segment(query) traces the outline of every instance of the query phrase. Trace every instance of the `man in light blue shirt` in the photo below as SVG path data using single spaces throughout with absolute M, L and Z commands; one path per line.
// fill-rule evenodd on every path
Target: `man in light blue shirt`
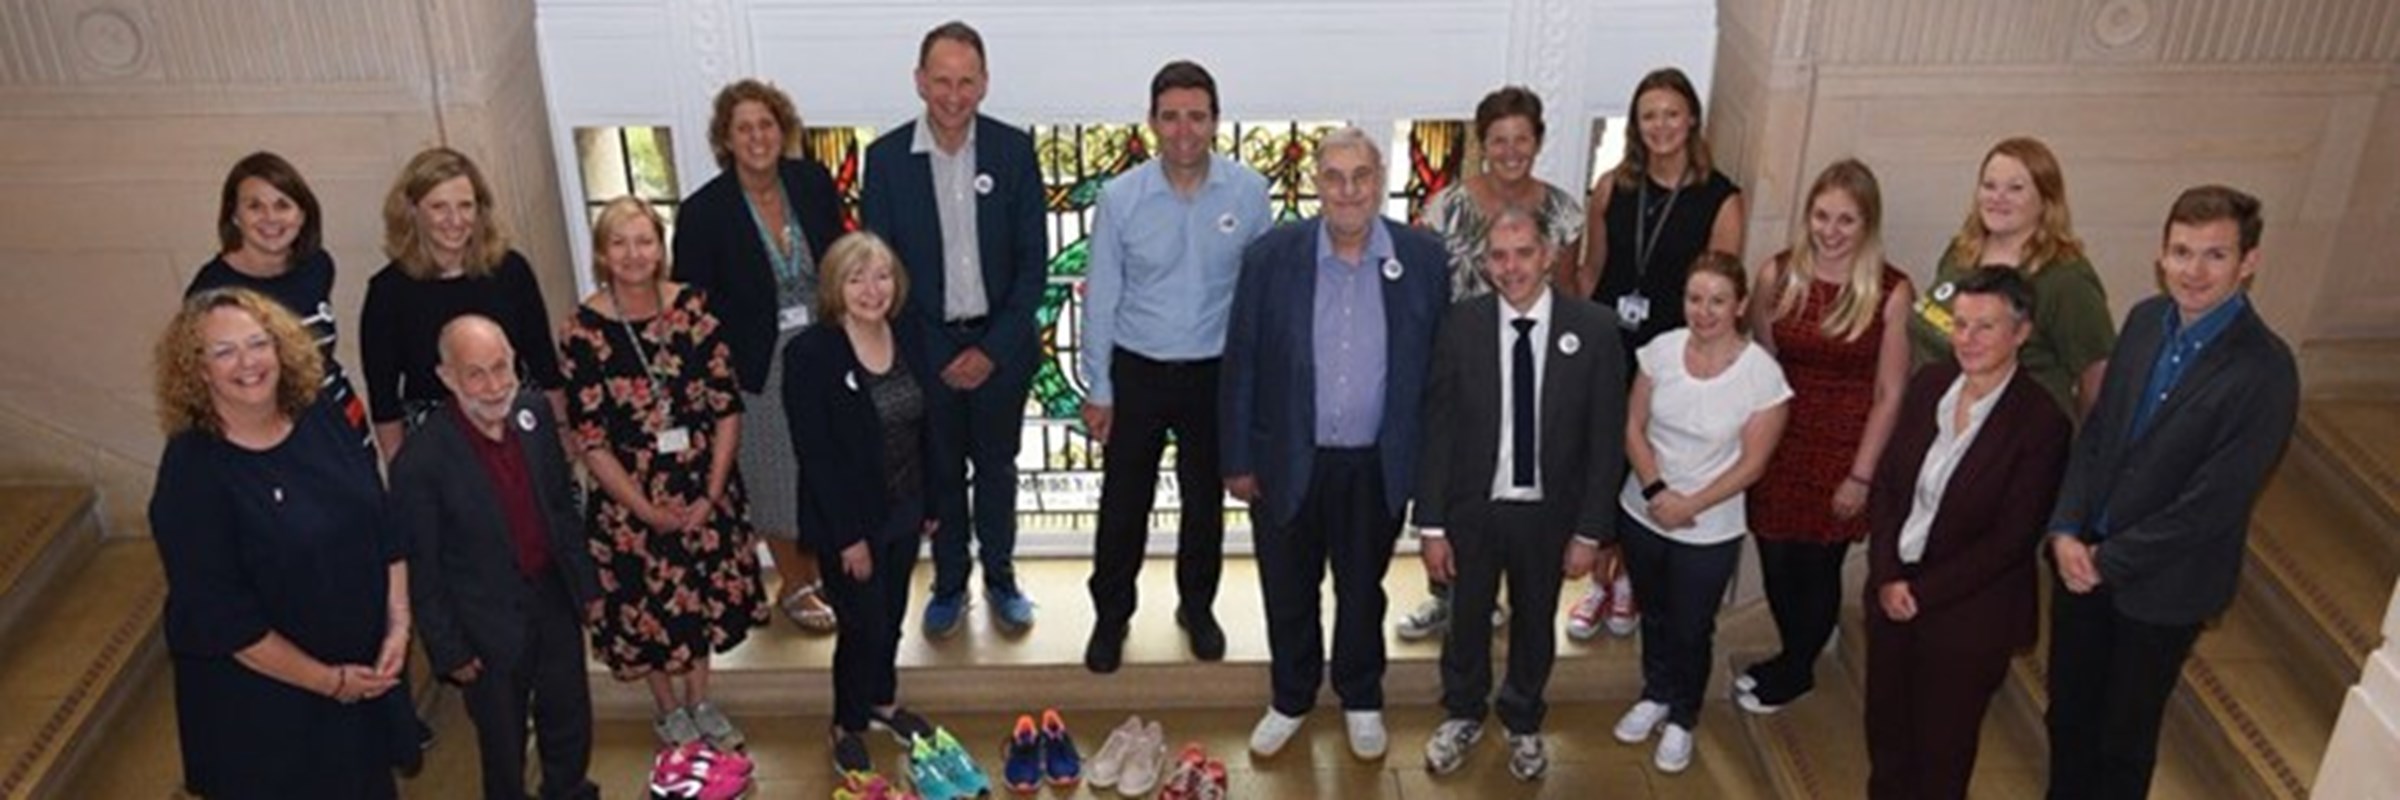
M 1243 248 L 1272 224 L 1265 178 L 1243 164 L 1212 152 L 1219 110 L 1215 81 L 1204 68 L 1187 60 L 1166 64 L 1152 80 L 1149 122 L 1158 142 L 1159 156 L 1110 181 L 1098 202 L 1090 248 L 1080 364 L 1088 394 L 1081 415 L 1106 452 L 1093 573 L 1088 584 L 1095 607 L 1095 623 L 1084 662 L 1098 674 L 1117 670 L 1136 596 L 1161 459 L 1170 431 L 1174 437 L 1180 513 L 1177 559 L 1178 619 L 1198 659 L 1215 662 L 1224 656 L 1225 639 L 1211 611 L 1221 573 L 1224 510 L 1216 404 L 1219 361 Z

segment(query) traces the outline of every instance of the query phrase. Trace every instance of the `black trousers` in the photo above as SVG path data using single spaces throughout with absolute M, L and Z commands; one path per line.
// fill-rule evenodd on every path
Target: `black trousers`
M 1448 535 L 1457 573 L 1452 586 L 1453 616 L 1440 656 L 1444 707 L 1449 717 L 1481 720 L 1487 711 L 1486 698 L 1492 684 L 1491 617 L 1500 587 L 1505 583 L 1511 605 L 1527 623 L 1510 627 L 1505 677 L 1496 700 L 1497 714 L 1508 732 L 1523 734 L 1538 732 L 1547 710 L 1543 695 L 1556 657 L 1556 628 L 1552 623 L 1561 594 L 1564 554 L 1572 533 L 1566 529 L 1546 530 L 1540 503 L 1493 503 L 1485 513 L 1457 518 Z
M 1980 728 L 1991 698 L 2007 674 L 2011 652 L 2004 648 L 1960 649 L 1937 645 L 1921 635 L 1927 621 L 1891 622 L 1870 611 L 1867 624 L 1866 726 L 1870 763 L 1869 796 L 1878 800 L 1935 800 L 1966 797 L 1978 752 Z
M 871 709 L 897 703 L 897 651 L 906 614 L 911 583 L 922 540 L 918 534 L 923 517 L 922 504 L 914 502 L 899 503 L 885 531 L 872 533 L 867 540 L 873 567 L 866 581 L 854 579 L 843 569 L 839 551 L 823 553 L 825 593 L 836 614 L 838 629 L 832 669 L 835 725 L 848 732 L 866 731 Z
M 1381 623 L 1388 602 L 1382 584 L 1394 551 L 1401 521 L 1387 509 L 1379 455 L 1374 449 L 1317 448 L 1307 493 L 1295 518 L 1283 525 L 1254 512 L 1255 547 L 1268 623 L 1274 710 L 1289 716 L 1302 716 L 1312 709 L 1326 668 L 1320 589 L 1330 562 L 1336 606 L 1332 653 L 1332 684 L 1345 710 L 1380 710 L 1383 706 L 1382 680 L 1387 661 Z
M 1218 360 L 1163 363 L 1118 347 L 1114 352 L 1110 371 L 1117 390 L 1112 427 L 1106 445 L 1092 576 L 1087 583 L 1099 626 L 1124 626 L 1133 614 L 1138 600 L 1137 580 L 1143 564 L 1161 459 L 1170 433 L 1177 447 L 1175 466 L 1180 504 L 1176 575 L 1180 606 L 1196 614 L 1209 615 L 1221 581 L 1224 531 L 1224 498 L 1217 416 Z
M 1716 617 L 1740 557 L 1740 539 L 1705 545 L 1685 544 L 1669 540 L 1632 517 L 1621 513 L 1619 526 L 1628 573 L 1637 596 L 1642 600 L 1641 630 L 1642 698 L 1668 706 L 1669 721 L 1687 730 L 1695 730 L 1710 674 Z
M 2052 756 L 2049 798 L 2142 798 L 2148 795 L 2165 705 L 2177 685 L 2181 669 L 2199 633 L 2200 625 L 2156 625 L 2128 618 L 2114 608 L 2110 589 L 2105 584 L 2088 594 L 2075 595 L 2054 579 L 2052 586 L 2051 647 L 2048 664 L 2050 704 L 2046 718 Z
M 1837 625 L 1842 597 L 1842 567 L 1850 545 L 1846 542 L 1825 543 L 1756 539 L 1766 598 L 1779 635 L 1781 653 L 1748 669 L 1749 674 L 1759 682 L 1755 694 L 1763 702 L 1779 706 L 1814 689 L 1814 664 Z
M 461 689 L 465 708 L 476 730 L 484 793 L 486 800 L 524 800 L 529 715 L 541 766 L 540 797 L 546 800 L 599 797 L 598 787 L 587 780 L 593 741 L 593 715 L 586 668 L 582 614 L 566 590 L 563 580 L 553 571 L 530 582 L 534 603 L 523 610 L 526 633 L 524 649 L 513 662 L 485 659 L 480 677 Z

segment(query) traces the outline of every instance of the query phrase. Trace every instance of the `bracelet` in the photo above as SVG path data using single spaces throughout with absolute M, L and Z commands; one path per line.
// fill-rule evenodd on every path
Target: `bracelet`
M 1857 483 L 1863 486 L 1871 488 L 1872 484 L 1871 480 L 1859 476 L 1855 474 L 1846 475 L 1846 480 Z
M 1663 479 L 1655 479 L 1642 488 L 1642 496 L 1644 500 L 1654 499 L 1659 494 L 1663 493 L 1668 487 Z
M 336 688 L 329 696 L 335 699 L 339 700 L 343 690 L 346 686 L 347 674 L 345 670 L 338 666 L 334 668 L 337 675 L 337 684 Z

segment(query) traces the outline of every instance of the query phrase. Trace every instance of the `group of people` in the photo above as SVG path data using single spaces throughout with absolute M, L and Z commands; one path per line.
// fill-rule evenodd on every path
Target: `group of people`
M 1266 615 L 1273 701 L 1249 737 L 1258 758 L 1284 749 L 1330 678 L 1355 755 L 1383 756 L 1385 576 L 1406 521 L 1416 527 L 1433 600 L 1396 621 L 1403 637 L 1442 636 L 1443 721 L 1424 746 L 1435 773 L 1458 769 L 1496 711 L 1517 778 L 1545 774 L 1544 700 L 1566 580 L 1593 581 L 1568 614 L 1569 636 L 1640 629 L 1642 693 L 1613 729 L 1670 773 L 1686 769 L 1712 665 L 1713 623 L 1745 538 L 1755 538 L 1782 652 L 1730 678 L 1741 709 L 1770 714 L 1806 695 L 1841 606 L 1841 569 L 1852 543 L 1868 540 L 1868 722 L 1875 797 L 1963 796 L 1981 716 L 2010 656 L 2034 641 L 2038 552 L 2053 563 L 2053 784 L 2059 796 L 2140 796 L 2164 702 L 2201 623 L 2229 602 L 2248 506 L 2290 430 L 2298 390 L 2290 356 L 2245 300 L 2259 260 L 2259 202 L 2224 186 L 2188 190 L 2170 210 L 2158 263 L 2163 292 L 2112 325 L 2103 287 L 2072 232 L 2059 162 L 2039 140 L 2008 138 L 1985 155 L 1967 216 L 1922 295 L 1883 252 L 1876 176 L 1856 159 L 1824 169 L 1787 249 L 1745 270 L 1743 195 L 1710 160 L 1697 92 L 1678 70 L 1652 72 L 1635 89 L 1625 157 L 1585 198 L 1532 177 L 1546 132 L 1540 98 L 1516 86 L 1485 96 L 1472 121 L 1483 168 L 1430 199 L 1423 230 L 1383 217 L 1385 155 L 1355 127 L 1324 133 L 1311 160 L 1320 214 L 1277 225 L 1261 175 L 1213 149 L 1221 105 L 1208 70 L 1176 60 L 1149 85 L 1155 157 L 1107 183 L 1093 214 L 1082 350 L 1083 420 L 1105 453 L 1085 664 L 1098 674 L 1121 666 L 1162 458 L 1172 446 L 1181 500 L 1174 617 L 1200 661 L 1225 655 L 1217 616 L 1226 493 L 1249 505 Z M 294 167 L 268 152 L 237 162 L 222 188 L 219 256 L 201 269 L 157 348 L 157 391 L 167 441 L 150 515 L 171 588 L 167 617 L 188 790 L 207 797 L 393 797 L 391 771 L 425 743 L 403 676 L 412 635 L 476 724 L 486 797 L 524 797 L 529 723 L 544 797 L 594 797 L 586 643 L 617 679 L 647 684 L 662 741 L 741 748 L 743 732 L 709 700 L 709 664 L 779 609 L 805 629 L 837 632 L 828 750 L 842 770 L 873 771 L 865 735 L 930 736 L 932 725 L 898 703 L 896 657 L 920 546 L 929 538 L 936 568 L 920 626 L 937 640 L 961 628 L 974 567 L 996 627 L 1021 632 L 1036 610 L 1014 575 L 1015 469 L 1047 260 L 1044 189 L 1029 136 L 978 111 L 988 80 L 982 36 L 954 21 L 925 34 L 914 78 L 925 111 L 867 149 L 861 231 L 845 233 L 831 176 L 800 154 L 801 120 L 783 91 L 743 79 L 716 96 L 708 141 L 722 171 L 683 202 L 671 244 L 660 212 L 630 196 L 606 203 L 592 227 L 596 291 L 555 327 L 528 262 L 509 246 L 480 169 L 447 147 L 412 158 L 385 200 L 385 255 L 361 310 L 362 397 L 339 368 L 321 207 Z M 1503 586 L 1514 618 L 1497 695 L 1490 650 Z M 1329 660 L 1318 586 L 1331 571 L 1335 608 Z M 771 595 L 756 550 L 764 543 L 780 576 Z

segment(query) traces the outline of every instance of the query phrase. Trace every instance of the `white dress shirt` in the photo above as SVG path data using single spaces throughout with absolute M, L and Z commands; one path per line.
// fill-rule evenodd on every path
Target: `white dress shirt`
M 1989 414 L 2015 374 L 2013 365 L 1994 390 L 1968 407 L 1966 426 L 1960 430 L 1954 421 L 1967 378 L 1964 374 L 1955 379 L 1938 403 L 1936 410 L 1937 435 L 1929 447 L 1914 484 L 1911 508 L 1900 532 L 1897 548 L 1900 560 L 1906 564 L 1915 564 L 1921 560 L 1931 528 L 1951 479 L 1960 461 L 1975 441 Z
M 989 314 L 989 301 L 981 268 L 977 196 L 989 191 L 990 179 L 977 173 L 975 122 L 970 121 L 964 142 L 956 152 L 944 152 L 937 144 L 929 118 L 919 118 L 912 139 L 911 153 L 926 154 L 942 237 L 944 287 L 943 296 L 943 321 L 950 322 L 975 319 Z

